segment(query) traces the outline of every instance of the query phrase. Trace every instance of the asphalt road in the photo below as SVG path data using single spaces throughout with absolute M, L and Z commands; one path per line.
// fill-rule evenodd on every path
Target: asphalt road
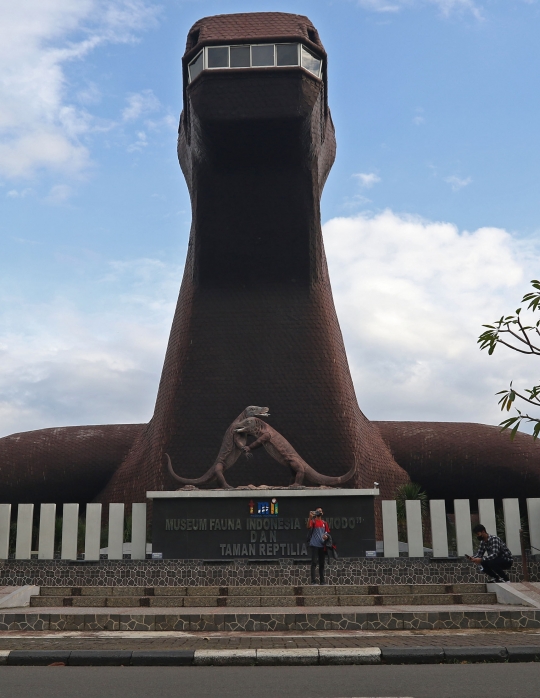
M 477 698 L 484 695 L 493 698 L 538 698 L 540 691 L 540 663 L 521 664 L 492 664 L 413 666 L 275 667 L 53 667 L 0 667 L 0 698 L 122 698 L 147 698 L 152 695 L 161 698 L 331 698 Z

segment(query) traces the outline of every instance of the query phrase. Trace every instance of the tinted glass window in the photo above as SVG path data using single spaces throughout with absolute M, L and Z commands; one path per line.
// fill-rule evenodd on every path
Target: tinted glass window
M 250 67 L 250 46 L 239 46 L 237 47 L 230 47 L 230 67 L 238 68 L 239 67 Z
M 320 74 L 321 60 L 317 58 L 303 47 L 302 48 L 302 66 L 314 74 L 319 78 Z
M 229 67 L 229 47 L 212 47 L 207 49 L 208 68 L 225 68 Z
M 277 61 L 277 66 L 289 66 L 298 65 L 298 44 L 280 44 L 276 45 Z
M 203 52 L 201 51 L 197 57 L 189 65 L 189 76 L 191 81 L 202 71 L 203 67 Z
M 252 53 L 252 66 L 274 66 L 274 45 L 258 45 L 251 47 Z

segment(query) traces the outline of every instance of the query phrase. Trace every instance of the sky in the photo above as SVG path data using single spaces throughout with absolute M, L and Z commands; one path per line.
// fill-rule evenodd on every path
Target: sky
M 220 0 L 25 0 L 0 3 L 0 435 L 52 426 L 145 422 L 151 417 L 184 263 L 190 220 L 189 196 L 176 157 L 177 125 L 182 106 L 181 60 L 189 27 L 202 16 L 249 11 L 286 11 L 310 16 L 328 52 L 329 98 L 339 149 L 322 201 L 323 229 L 334 295 L 360 407 L 371 420 L 501 422 L 495 394 L 512 380 L 520 388 L 538 382 L 534 360 L 500 348 L 490 357 L 475 344 L 483 324 L 514 311 L 538 271 L 540 217 L 539 54 L 540 3 L 536 0 L 295 0 L 273 2 Z

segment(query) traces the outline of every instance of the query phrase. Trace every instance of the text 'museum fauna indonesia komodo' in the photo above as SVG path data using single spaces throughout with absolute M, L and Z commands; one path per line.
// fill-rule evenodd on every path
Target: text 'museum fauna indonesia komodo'
M 186 479 L 201 479 L 224 455 L 229 485 L 289 485 L 289 471 L 260 448 L 249 462 L 240 455 L 230 429 L 247 405 L 260 404 L 272 407 L 271 425 L 312 468 L 325 477 L 340 478 L 346 487 L 370 487 L 378 480 L 383 498 L 393 497 L 396 487 L 409 479 L 387 446 L 416 482 L 427 483 L 430 497 L 459 497 L 540 496 L 540 446 L 520 434 L 513 445 L 494 427 L 464 424 L 389 422 L 371 424 L 358 407 L 331 292 L 320 225 L 320 197 L 335 156 L 335 137 L 328 104 L 326 55 L 318 34 L 307 17 L 282 13 L 252 13 L 203 18 L 190 29 L 183 61 L 183 111 L 179 122 L 178 155 L 192 200 L 192 224 L 185 270 L 166 354 L 153 417 L 148 424 L 63 427 L 16 434 L 0 439 L 0 486 L 6 502 L 145 501 L 145 491 L 176 488 L 163 454 L 170 454 L 176 473 Z

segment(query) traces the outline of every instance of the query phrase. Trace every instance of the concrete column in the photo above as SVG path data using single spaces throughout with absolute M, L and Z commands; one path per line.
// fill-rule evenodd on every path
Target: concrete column
M 100 548 L 101 522 L 101 517 L 102 507 L 101 503 L 87 504 L 86 511 L 85 549 L 85 560 L 99 560 Z
M 11 504 L 0 504 L 0 559 L 8 559 L 9 551 L 10 523 L 11 523 Z
M 122 560 L 123 556 L 123 544 L 124 522 L 124 509 L 125 505 L 122 503 L 110 503 L 109 508 L 108 548 L 108 559 Z
M 430 512 L 432 539 L 433 553 L 433 557 L 448 557 L 449 553 L 448 545 L 447 526 L 445 500 L 430 500 Z
M 507 499 L 503 499 L 503 507 L 505 526 L 505 531 L 506 543 L 508 547 L 513 555 L 521 555 L 521 549 L 519 531 L 521 527 L 519 504 L 519 500 L 516 498 L 509 498 Z
M 479 521 L 487 530 L 488 534 L 497 535 L 494 499 L 478 499 Z
M 527 504 L 529 525 L 529 536 L 531 547 L 531 555 L 540 555 L 540 498 L 529 498 L 526 500 Z
M 383 532 L 384 552 L 384 557 L 399 557 L 398 529 L 397 524 L 397 515 L 396 500 L 382 500 L 382 507 Z
M 34 504 L 18 504 L 16 539 L 16 548 L 15 555 L 16 559 L 31 559 L 32 529 Z
M 454 502 L 455 524 L 456 529 L 457 551 L 458 556 L 462 556 L 466 554 L 472 555 L 472 533 L 470 515 L 470 504 L 468 499 L 456 499 Z
M 62 560 L 77 560 L 77 538 L 79 531 L 79 504 L 64 504 L 62 515 Z
M 408 547 L 408 557 L 424 557 L 423 535 L 421 509 L 421 503 L 417 500 L 405 500 Z
M 132 546 L 131 559 L 146 559 L 146 541 L 147 507 L 146 503 L 134 503 L 132 506 Z
M 40 509 L 39 537 L 38 548 L 38 559 L 46 559 L 50 560 L 54 559 L 55 520 L 56 514 L 56 504 L 43 504 L 42 502 Z

